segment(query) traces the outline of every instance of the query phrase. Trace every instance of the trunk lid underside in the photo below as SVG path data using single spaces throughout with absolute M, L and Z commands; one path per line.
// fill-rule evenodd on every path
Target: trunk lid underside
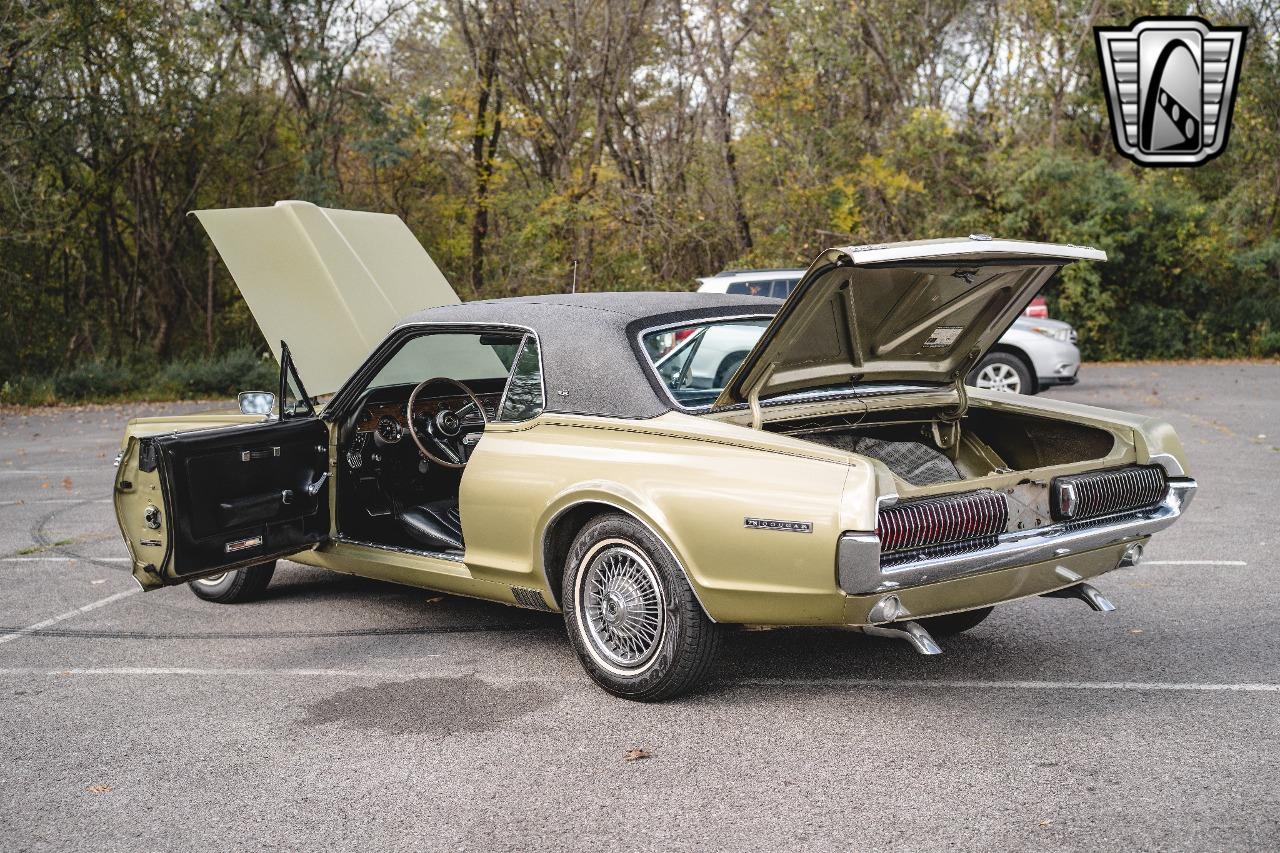
M 720 408 L 760 398 L 851 383 L 882 382 L 955 383 L 962 379 L 1046 283 L 1064 265 L 1080 259 L 1105 260 L 1105 253 L 1088 247 L 972 238 L 965 240 L 940 240 L 828 250 L 812 265 L 724 389 L 715 406 Z

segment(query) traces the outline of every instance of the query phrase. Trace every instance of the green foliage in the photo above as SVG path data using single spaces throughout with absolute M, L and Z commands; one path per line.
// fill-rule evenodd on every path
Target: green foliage
M 71 402 L 92 399 L 116 398 L 132 389 L 134 375 L 122 364 L 107 362 L 86 362 L 54 377 L 53 382 L 54 392 L 59 400 Z
M 274 383 L 259 329 L 189 211 L 302 198 L 333 206 L 394 212 L 404 218 L 464 299 L 569 290 L 583 290 L 686 289 L 698 277 L 727 266 L 804 265 L 826 246 L 982 233 L 1101 246 L 1109 263 L 1073 265 L 1047 288 L 1052 313 L 1077 325 L 1087 358 L 1274 356 L 1280 320 L 1280 23 L 1272 3 L 1200 6 L 1209 20 L 1251 26 L 1229 148 L 1222 157 L 1198 169 L 1143 169 L 1115 154 L 1103 105 L 1091 27 L 1131 21 L 1138 7 L 1073 0 L 908 4 L 879 0 L 856 3 L 608 0 L 383 4 L 349 0 L 206 3 L 198 0 L 55 0 L 12 6 L 0 22 L 0 375 L 4 402 L 165 395 L 219 395 Z
M 274 391 L 279 380 L 279 369 L 272 359 L 247 348 L 239 348 L 217 357 L 184 359 L 170 363 L 159 373 L 159 383 L 162 388 L 168 389 L 177 396 L 189 397 L 212 396 L 229 396 L 245 390 L 259 390 Z
M 149 359 L 136 359 L 129 361 L 85 361 L 67 370 L 44 376 L 18 375 L 0 382 L 0 404 L 41 405 L 127 399 L 188 399 L 225 398 L 245 390 L 275 390 L 280 373 L 274 359 L 248 348 L 237 348 L 220 355 L 179 359 L 162 366 Z

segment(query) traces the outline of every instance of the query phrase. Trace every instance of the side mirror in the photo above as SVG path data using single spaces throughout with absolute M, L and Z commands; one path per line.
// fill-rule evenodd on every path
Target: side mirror
M 238 393 L 238 405 L 242 414 L 249 415 L 269 416 L 274 409 L 276 397 L 274 393 L 259 391 L 249 391 Z

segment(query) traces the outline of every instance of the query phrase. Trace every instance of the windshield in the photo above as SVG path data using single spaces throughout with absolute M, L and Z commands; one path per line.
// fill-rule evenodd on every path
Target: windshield
M 427 333 L 407 340 L 382 367 L 366 388 L 371 389 L 397 385 L 414 385 L 428 378 L 440 376 L 465 382 L 472 381 L 505 379 L 509 374 L 522 336 L 518 334 L 445 333 Z

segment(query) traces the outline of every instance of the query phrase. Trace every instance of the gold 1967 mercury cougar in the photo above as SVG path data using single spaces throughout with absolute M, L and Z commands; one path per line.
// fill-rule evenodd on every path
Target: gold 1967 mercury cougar
M 264 590 L 277 559 L 561 614 L 574 647 L 590 678 L 619 697 L 656 701 L 685 692 L 708 674 L 725 624 L 845 626 L 906 641 L 924 654 L 936 654 L 937 638 L 976 626 L 1000 603 L 1036 595 L 1080 599 L 1098 611 L 1113 608 L 1088 581 L 1137 562 L 1149 537 L 1178 519 L 1196 493 L 1179 440 L 1164 421 L 1066 403 L 966 388 L 965 376 L 1044 284 L 1065 264 L 1106 260 L 1090 247 L 972 237 L 831 249 L 819 256 L 787 301 L 698 293 L 593 293 L 461 302 L 398 217 L 283 202 L 272 207 L 197 212 L 282 365 L 278 389 L 241 395 L 240 413 L 135 419 L 127 427 L 114 488 L 115 507 L 137 581 L 146 589 L 185 583 L 207 601 L 240 602 Z

